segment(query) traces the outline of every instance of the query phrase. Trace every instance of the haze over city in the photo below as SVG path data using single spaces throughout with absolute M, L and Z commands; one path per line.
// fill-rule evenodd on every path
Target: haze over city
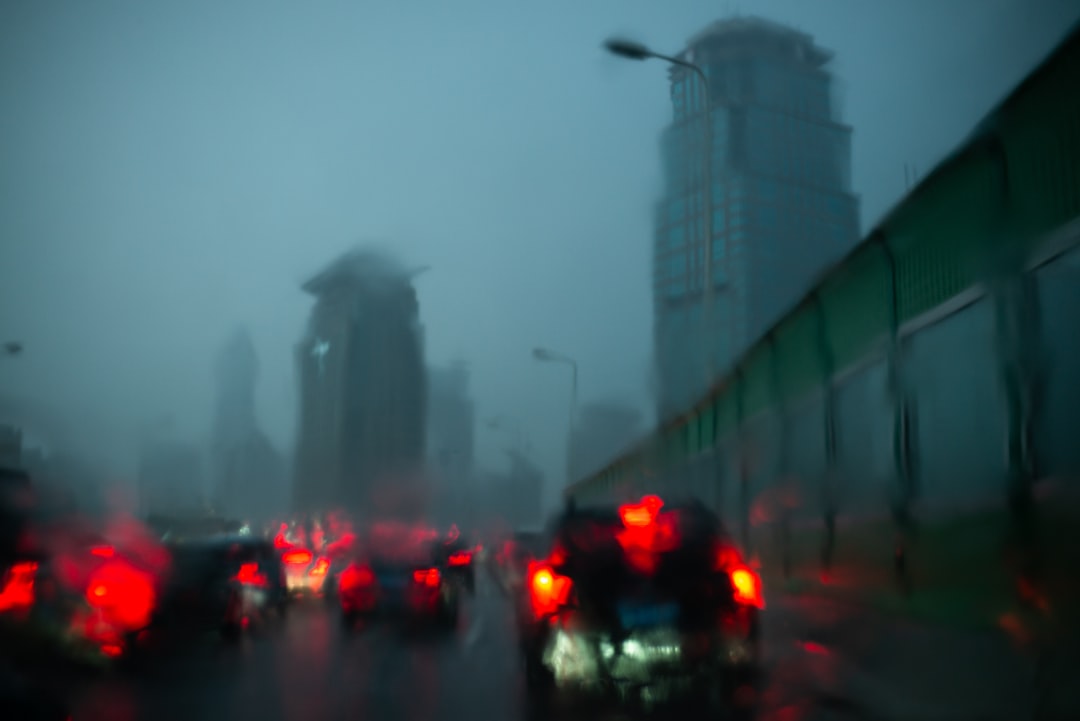
M 299 286 L 332 259 L 359 243 L 387 248 L 412 267 L 430 267 L 416 282 L 428 362 L 466 361 L 479 417 L 516 416 L 554 491 L 563 477 L 569 379 L 566 369 L 534 361 L 533 347 L 550 347 L 578 360 L 582 402 L 621 398 L 653 418 L 650 276 L 653 206 L 663 188 L 657 134 L 672 117 L 666 70 L 660 63 L 633 64 L 604 53 L 601 41 L 619 33 L 674 54 L 702 27 L 728 13 L 760 15 L 792 25 L 834 52 L 841 120 L 853 127 L 853 191 L 860 196 L 862 231 L 877 221 L 906 192 L 905 165 L 925 173 L 1039 60 L 1080 14 L 1075 2 L 990 0 L 878 3 L 839 0 L 723 3 L 605 0 L 524 5 L 501 2 L 323 3 L 316 7 L 260 1 L 233 3 L 9 2 L 0 14 L 0 340 L 19 340 L 25 352 L 0 366 L 0 397 L 38 403 L 66 422 L 70 442 L 117 475 L 134 475 L 139 429 L 168 414 L 178 435 L 201 442 L 213 424 L 213 358 L 237 324 L 250 328 L 259 362 L 257 417 L 278 448 L 295 444 L 298 389 L 294 350 L 313 302 Z M 479 463 L 499 466 L 506 438 L 477 429 Z

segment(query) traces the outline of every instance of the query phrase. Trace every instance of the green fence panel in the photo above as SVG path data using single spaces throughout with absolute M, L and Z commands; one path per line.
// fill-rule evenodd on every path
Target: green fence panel
M 1011 211 L 1015 214 L 1014 227 L 1018 235 L 1017 241 L 1029 245 L 1048 231 L 1080 215 L 1080 90 L 1076 84 L 1080 73 L 1080 43 L 1074 40 L 1034 81 L 1026 84 L 1001 108 L 998 128 L 1007 159 Z
M 780 395 L 784 402 L 793 401 L 821 384 L 824 378 L 824 365 L 819 346 L 819 312 L 813 304 L 805 304 L 799 308 L 777 328 L 775 348 Z
M 770 343 L 761 342 L 753 349 L 742 367 L 743 375 L 743 410 L 744 418 L 752 417 L 756 413 L 769 407 L 774 402 L 773 385 L 774 375 L 772 365 L 772 347 Z
M 733 432 L 739 425 L 738 408 L 738 399 L 739 387 L 738 383 L 733 381 L 722 389 L 716 400 L 717 417 L 716 424 L 716 436 L 721 437 Z
M 987 255 L 1000 228 L 1004 188 L 1004 177 L 999 160 L 988 145 L 982 144 L 951 158 L 888 222 L 885 229 L 886 237 L 896 256 L 898 320 L 903 323 L 933 309 L 984 279 L 989 270 Z
M 851 255 L 843 267 L 831 275 L 820 288 L 819 293 L 825 324 L 825 339 L 836 370 L 842 369 L 857 361 L 873 349 L 887 337 L 890 321 L 890 269 L 886 254 L 879 246 L 865 245 Z

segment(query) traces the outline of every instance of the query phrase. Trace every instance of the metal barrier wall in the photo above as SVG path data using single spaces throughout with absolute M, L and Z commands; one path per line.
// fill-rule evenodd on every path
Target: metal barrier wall
M 831 567 L 836 528 L 868 523 L 880 529 L 863 540 L 859 553 L 893 558 L 901 576 L 916 522 L 976 512 L 978 508 L 1012 509 L 1005 526 L 1025 528 L 1023 518 L 1050 478 L 1058 478 L 1057 493 L 1080 489 L 1080 448 L 1075 429 L 1080 427 L 1080 232 L 1080 95 L 1073 84 L 1080 75 L 1080 35 L 1075 31 L 978 127 L 967 142 L 919 185 L 885 220 L 747 353 L 705 399 L 597 473 L 566 490 L 580 503 L 624 499 L 645 491 L 691 490 L 715 507 L 752 552 L 769 553 L 771 526 L 781 523 L 810 534 L 797 550 Z

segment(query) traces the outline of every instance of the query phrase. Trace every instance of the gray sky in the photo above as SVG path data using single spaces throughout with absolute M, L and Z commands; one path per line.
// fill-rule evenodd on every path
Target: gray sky
M 296 394 L 292 351 L 311 305 L 298 283 L 358 240 L 378 239 L 431 271 L 418 281 L 430 361 L 467 359 L 481 415 L 517 415 L 550 478 L 561 475 L 569 389 L 566 369 L 532 362 L 529 349 L 540 343 L 579 359 L 583 400 L 617 395 L 647 407 L 651 322 L 650 283 L 651 205 L 660 192 L 658 133 L 670 116 L 665 67 L 607 58 L 599 45 L 611 33 L 628 34 L 673 52 L 702 26 L 735 10 L 795 25 L 837 53 L 834 70 L 843 84 L 843 118 L 854 127 L 854 186 L 863 199 L 864 229 L 896 202 L 904 190 L 904 163 L 926 172 L 1039 60 L 1080 15 L 1079 2 L 1062 0 L 800 0 L 724 3 L 684 0 L 553 0 L 540 4 L 493 0 L 354 0 L 318 3 L 200 0 L 145 2 L 7 0 L 0 12 L 0 337 L 23 340 L 26 355 L 0 365 L 0 388 L 62 409 L 82 439 L 124 475 L 134 471 L 134 431 L 146 418 L 171 411 L 182 433 L 201 440 L 212 424 L 212 358 L 234 324 L 248 323 L 260 354 L 259 415 L 279 446 L 292 446 Z M 480 427 L 480 458 L 494 464 L 505 441 Z

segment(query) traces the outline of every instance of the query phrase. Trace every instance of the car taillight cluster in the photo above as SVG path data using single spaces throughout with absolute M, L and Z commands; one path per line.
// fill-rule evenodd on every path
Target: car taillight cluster
M 759 575 L 745 563 L 736 549 L 727 545 L 723 545 L 717 550 L 716 559 L 716 570 L 726 573 L 730 580 L 736 602 L 745 605 L 763 609 L 764 601 L 761 581 Z
M 87 603 L 94 609 L 106 615 L 111 623 L 133 630 L 142 628 L 148 624 L 156 599 L 155 582 L 153 576 L 135 567 L 123 559 L 116 558 L 108 561 L 96 570 L 90 577 L 86 592 Z
M 3 582 L 0 588 L 0 612 L 25 609 L 33 605 L 35 596 L 34 585 L 38 567 L 38 563 L 31 561 L 14 563 L 7 572 L 2 576 Z
M 316 561 L 310 572 L 311 576 L 316 577 L 323 577 L 328 574 L 330 567 L 330 560 L 325 557 L 319 557 Z
M 449 560 L 449 565 L 454 566 L 466 566 L 470 564 L 472 560 L 472 554 L 468 551 L 459 551 L 461 552 L 456 552 L 450 555 Z
M 363 565 L 353 564 L 345 569 L 341 574 L 338 580 L 338 588 L 341 593 L 348 593 L 368 588 L 374 585 L 376 580 L 374 573 L 369 567 Z
M 534 563 L 530 563 L 528 578 L 529 595 L 533 611 L 539 617 L 549 616 L 567 605 L 570 601 L 573 584 L 570 578 L 557 573 L 554 569 L 545 564 Z
M 288 565 L 298 565 L 305 566 L 311 563 L 313 556 L 310 551 L 303 549 L 293 549 L 285 552 L 282 556 L 282 562 Z
M 267 577 L 259 571 L 259 567 L 257 563 L 253 562 L 243 563 L 234 578 L 235 581 L 244 585 L 262 588 L 268 587 L 269 583 Z
M 441 578 L 439 570 L 435 568 L 429 568 L 427 569 L 420 569 L 413 572 L 413 579 L 415 583 L 424 585 L 433 588 L 439 585 Z

